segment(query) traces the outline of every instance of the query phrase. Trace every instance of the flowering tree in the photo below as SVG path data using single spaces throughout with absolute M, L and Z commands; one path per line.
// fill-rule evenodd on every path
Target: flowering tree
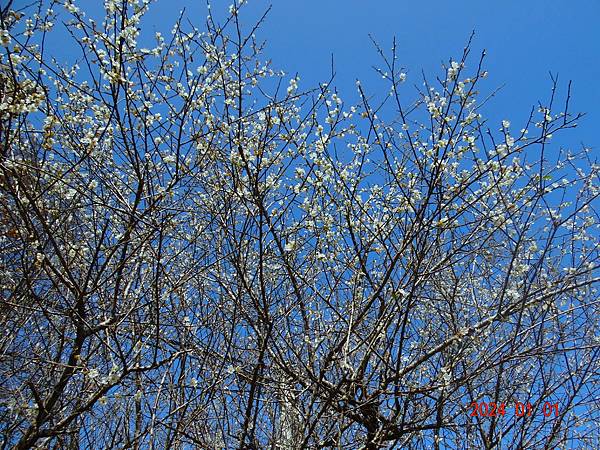
M 94 20 L 70 0 L 36 2 L 20 9 L 10 3 L 1 10 L 0 103 L 0 352 L 0 422 L 3 448 L 287 448 L 562 448 L 599 446 L 597 389 L 599 372 L 598 281 L 598 166 L 587 150 L 569 151 L 553 145 L 552 135 L 575 126 L 580 116 L 569 113 L 570 88 L 560 102 L 557 83 L 523 126 L 485 122 L 478 87 L 486 73 L 467 45 L 461 58 L 450 60 L 433 84 L 424 79 L 422 91 L 407 87 L 395 54 L 379 50 L 390 91 L 377 101 L 357 82 L 360 103 L 347 106 L 329 81 L 309 91 L 259 59 L 263 44 L 254 37 L 259 26 L 244 28 L 238 1 L 220 23 L 211 13 L 200 30 L 181 16 L 168 37 L 157 33 L 153 44 L 143 49 L 140 34 L 150 1 L 106 0 L 102 18 Z M 48 41 L 72 42 L 81 51 L 65 65 L 55 60 Z

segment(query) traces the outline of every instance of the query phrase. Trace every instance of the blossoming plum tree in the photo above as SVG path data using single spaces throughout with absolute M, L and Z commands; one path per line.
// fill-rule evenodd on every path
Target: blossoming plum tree
M 157 32 L 151 45 L 140 37 L 149 0 L 106 0 L 100 20 L 71 0 L 41 1 L 23 6 L 11 2 L 1 10 L 0 97 L 0 351 L 0 423 L 3 448 L 135 448 L 367 448 L 599 448 L 596 386 L 599 372 L 598 249 L 598 165 L 586 148 L 576 152 L 556 147 L 551 136 L 575 126 L 580 116 L 569 111 L 570 86 L 561 102 L 555 80 L 549 100 L 539 105 L 523 126 L 485 121 L 479 87 L 487 73 L 468 45 L 459 59 L 449 61 L 440 77 L 415 91 L 404 83 L 412 79 L 398 67 L 395 44 L 390 56 L 377 47 L 390 90 L 377 101 L 357 82 L 359 103 L 347 106 L 331 81 L 310 89 L 261 61 L 262 44 L 254 36 L 263 19 L 247 30 L 242 24 L 243 4 L 235 2 L 222 22 L 210 13 L 200 29 L 181 16 L 168 37 Z M 75 45 L 80 53 L 67 64 L 59 62 L 48 41 Z M 472 414 L 472 403 L 498 404 L 498 413 Z M 514 403 L 532 404 L 533 413 L 517 418 Z M 549 418 L 539 412 L 546 402 L 559 405 Z

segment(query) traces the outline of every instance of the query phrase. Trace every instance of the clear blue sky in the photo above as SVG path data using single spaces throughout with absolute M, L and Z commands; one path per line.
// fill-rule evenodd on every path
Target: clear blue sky
M 560 75 L 561 87 L 566 88 L 568 80 L 573 79 L 572 111 L 588 112 L 579 128 L 564 135 L 560 142 L 576 146 L 581 142 L 594 148 L 600 147 L 597 131 L 600 127 L 600 0 L 579 0 L 571 2 L 554 0 L 530 0 L 495 2 L 476 0 L 459 1 L 331 0 L 276 1 L 250 0 L 242 17 L 248 24 L 272 3 L 272 10 L 258 37 L 268 40 L 265 56 L 272 59 L 275 67 L 301 74 L 301 87 L 309 87 L 328 78 L 332 53 L 335 61 L 337 75 L 335 83 L 344 98 L 354 98 L 356 78 L 360 78 L 373 93 L 381 84 L 371 67 L 379 61 L 368 36 L 372 34 L 384 48 L 390 49 L 392 36 L 396 36 L 399 49 L 399 63 L 408 69 L 409 82 L 420 83 L 421 69 L 430 77 L 439 74 L 440 63 L 451 57 L 458 58 L 472 30 L 476 32 L 473 49 L 473 65 L 484 47 L 488 54 L 486 66 L 490 74 L 482 88 L 490 91 L 505 85 L 487 109 L 494 119 L 509 118 L 518 127 L 536 101 L 547 99 L 550 91 L 549 70 Z M 162 24 L 169 13 L 175 14 L 186 5 L 193 22 L 203 23 L 206 10 L 190 0 L 159 1 L 155 8 L 156 17 L 160 14 Z M 213 12 L 226 11 L 229 2 L 213 2 Z
M 399 64 L 408 70 L 408 83 L 421 84 L 421 69 L 430 78 L 440 74 L 440 64 L 451 57 L 459 58 L 471 32 L 476 31 L 471 59 L 473 66 L 484 47 L 487 51 L 486 67 L 490 75 L 480 86 L 484 94 L 504 86 L 484 111 L 489 119 L 498 123 L 505 118 L 511 120 L 516 131 L 523 124 L 531 107 L 548 98 L 551 84 L 549 72 L 559 75 L 559 87 L 565 92 L 568 81 L 573 79 L 572 112 L 588 113 L 576 130 L 566 131 L 554 144 L 576 148 L 582 143 L 595 149 L 600 148 L 600 139 L 596 131 L 600 129 L 600 0 L 529 0 L 494 2 L 479 0 L 446 1 L 350 0 L 326 0 L 280 1 L 250 0 L 241 17 L 247 28 L 272 4 L 272 10 L 256 37 L 268 41 L 264 57 L 273 60 L 273 67 L 291 74 L 298 72 L 301 77 L 300 88 L 309 88 L 329 78 L 332 54 L 337 72 L 335 83 L 343 99 L 352 101 L 356 99 L 355 79 L 360 78 L 369 93 L 385 93 L 382 81 L 371 66 L 380 62 L 369 38 L 369 33 L 386 49 L 390 49 L 393 35 L 398 39 Z M 181 9 L 186 8 L 188 18 L 201 29 L 206 19 L 206 2 L 199 0 L 158 0 L 142 24 L 142 35 L 151 36 L 156 31 L 168 32 Z M 216 16 L 224 17 L 231 1 L 212 1 L 212 9 Z M 80 0 L 79 4 L 86 10 L 99 8 L 102 3 Z

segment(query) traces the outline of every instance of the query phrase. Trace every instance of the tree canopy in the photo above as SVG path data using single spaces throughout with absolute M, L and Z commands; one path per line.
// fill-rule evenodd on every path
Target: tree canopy
M 244 2 L 235 1 L 225 19 L 196 24 L 182 14 L 169 35 L 156 34 L 150 43 L 139 38 L 150 1 L 106 0 L 101 20 L 91 20 L 80 3 L 40 0 L 24 6 L 11 2 L 1 10 L 0 95 L 0 421 L 1 448 L 135 448 L 262 449 L 599 448 L 598 415 L 599 337 L 598 164 L 588 148 L 572 150 L 555 145 L 553 135 L 575 127 L 581 115 L 569 111 L 570 87 L 552 83 L 548 98 L 534 107 L 526 123 L 491 123 L 482 114 L 490 92 L 480 91 L 486 55 L 472 55 L 470 41 L 459 58 L 449 60 L 432 78 L 407 75 L 398 63 L 395 43 L 389 55 L 376 45 L 388 91 L 372 94 L 357 81 L 358 103 L 348 104 L 332 80 L 304 89 L 300 77 L 287 75 L 262 59 L 261 22 L 244 28 Z M 65 65 L 45 43 L 54 36 L 79 50 Z

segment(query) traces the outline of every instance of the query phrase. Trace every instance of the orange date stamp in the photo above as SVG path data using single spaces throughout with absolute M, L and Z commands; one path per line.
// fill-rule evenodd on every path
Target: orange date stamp
M 525 403 L 516 401 L 512 406 L 514 407 L 508 407 L 506 402 L 499 403 L 493 402 L 472 402 L 468 404 L 469 414 L 472 417 L 503 417 L 508 413 L 512 410 L 515 417 L 528 417 L 537 412 L 547 418 L 550 417 L 558 417 L 559 413 L 559 404 L 557 403 L 545 402 L 536 407 L 529 402 Z

